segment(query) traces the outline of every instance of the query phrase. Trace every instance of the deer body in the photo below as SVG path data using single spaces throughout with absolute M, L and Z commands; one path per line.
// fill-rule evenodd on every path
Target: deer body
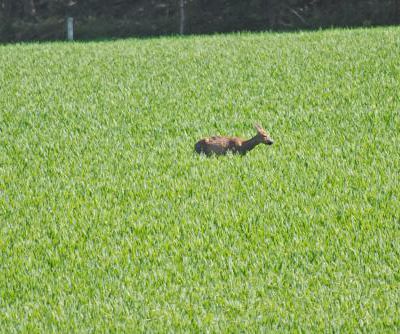
M 273 142 L 267 133 L 258 125 L 256 125 L 257 133 L 254 137 L 248 140 L 245 140 L 238 137 L 229 137 L 215 136 L 203 139 L 199 141 L 195 144 L 195 151 L 200 154 L 202 153 L 208 156 L 213 154 L 218 155 L 224 155 L 231 151 L 234 154 L 238 154 L 245 155 L 249 151 L 259 144 L 263 143 L 270 146 Z

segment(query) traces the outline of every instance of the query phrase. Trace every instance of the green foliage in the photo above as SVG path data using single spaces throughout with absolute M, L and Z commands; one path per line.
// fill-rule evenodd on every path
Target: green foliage
M 400 66 L 400 32 L 398 28 L 366 30 L 343 30 L 290 34 L 252 34 L 89 43 L 61 43 L 0 46 L 0 330 L 6 333 L 21 332 L 194 332 L 282 331 L 287 332 L 399 332 L 400 256 L 400 152 Z M 254 122 L 261 122 L 275 140 L 273 147 L 259 146 L 244 157 L 231 156 L 207 158 L 193 154 L 194 143 L 203 136 L 218 134 L 252 136 Z
M 322 0 L 253 0 L 249 1 L 235 0 L 183 0 L 183 16 L 180 10 L 180 0 L 110 0 L 0 0 L 0 42 L 7 42 L 41 40 L 57 40 L 65 38 L 65 16 L 75 17 L 76 38 L 80 40 L 107 38 L 177 34 L 181 32 L 181 23 L 185 34 L 196 34 L 247 31 L 314 29 L 319 28 L 368 26 L 400 24 L 400 0 L 348 0 L 344 1 Z

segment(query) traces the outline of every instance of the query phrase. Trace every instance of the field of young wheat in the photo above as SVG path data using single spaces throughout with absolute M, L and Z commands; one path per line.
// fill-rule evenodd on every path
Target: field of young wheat
M 382 28 L 291 33 L 263 33 L 78 43 L 0 45 L 0 331 L 5 333 L 84 332 L 228 332 L 251 331 L 307 332 L 336 331 L 395 332 L 400 330 L 400 28 Z M 194 153 L 194 142 L 209 135 L 253 136 L 255 122 L 262 124 L 274 140 L 274 146 L 259 145 L 245 156 L 204 157 Z

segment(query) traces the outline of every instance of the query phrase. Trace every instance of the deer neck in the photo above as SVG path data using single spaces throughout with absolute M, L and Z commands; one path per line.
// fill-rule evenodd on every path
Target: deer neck
M 241 146 L 240 152 L 241 154 L 245 154 L 249 151 L 251 150 L 260 143 L 258 136 L 256 134 L 256 136 L 250 139 L 243 142 Z

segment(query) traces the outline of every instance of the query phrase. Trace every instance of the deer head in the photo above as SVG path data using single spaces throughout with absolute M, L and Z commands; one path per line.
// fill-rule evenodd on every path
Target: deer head
M 272 145 L 273 143 L 273 141 L 268 134 L 260 125 L 256 124 L 255 123 L 255 128 L 257 131 L 257 136 L 261 144 L 262 143 L 263 143 L 267 145 Z

